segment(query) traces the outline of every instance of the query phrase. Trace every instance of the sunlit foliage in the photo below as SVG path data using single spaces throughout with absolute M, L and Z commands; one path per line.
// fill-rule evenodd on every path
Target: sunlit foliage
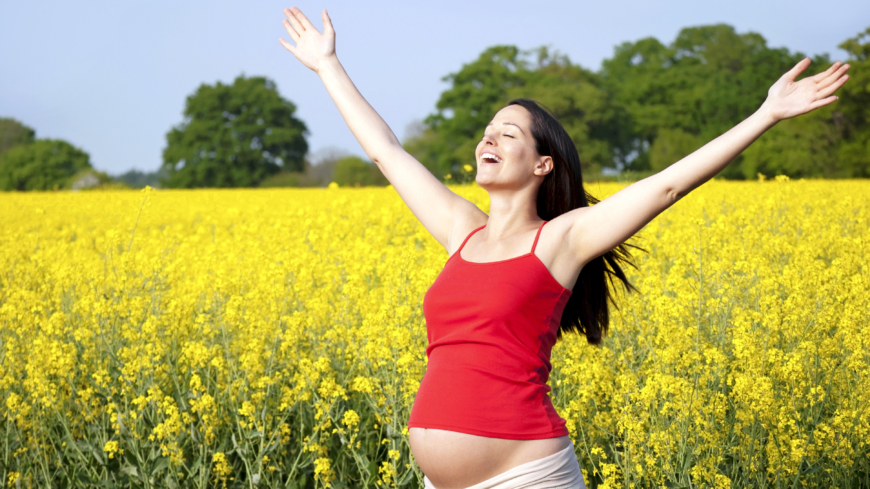
M 581 67 L 557 50 L 542 47 L 523 52 L 513 45 L 492 45 L 441 80 L 447 83 L 432 112 L 404 147 L 438 177 L 455 182 L 463 181 L 462 165 L 473 163 L 474 148 L 494 115 L 515 97 L 533 98 L 552 110 L 577 146 L 584 173 L 591 175 L 606 169 L 639 172 L 656 172 L 685 157 L 754 113 L 764 102 L 771 86 L 807 54 L 769 45 L 761 34 L 749 31 L 741 33 L 725 23 L 683 27 L 670 43 L 651 37 L 619 43 L 597 72 Z M 797 118 L 781 121 L 738 157 L 719 175 L 728 179 L 753 180 L 758 172 L 768 175 L 784 174 L 794 178 L 865 178 L 870 176 L 870 82 L 870 28 L 838 45 L 845 52 L 851 80 L 838 91 L 839 101 Z M 835 59 L 824 53 L 812 56 L 812 64 L 797 79 L 825 71 Z

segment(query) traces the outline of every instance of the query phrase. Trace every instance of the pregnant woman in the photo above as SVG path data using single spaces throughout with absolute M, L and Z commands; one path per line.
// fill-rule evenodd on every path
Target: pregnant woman
M 516 99 L 495 114 L 473 156 L 477 164 L 476 182 L 490 194 L 490 216 L 451 191 L 403 149 L 393 132 L 356 89 L 335 54 L 335 32 L 325 9 L 322 14 L 323 34 L 296 7 L 286 10 L 283 23 L 293 43 L 280 39 L 281 44 L 306 66 L 318 74 L 354 136 L 422 224 L 447 251 L 450 258 L 422 301 L 428 336 L 428 365 L 409 418 L 409 439 L 414 458 L 424 474 L 425 487 L 443 489 L 585 488 L 585 484 L 564 420 L 554 410 L 547 385 L 551 348 L 564 331 L 576 331 L 597 345 L 608 329 L 608 274 L 631 288 L 617 262 L 629 263 L 625 241 L 670 206 L 721 171 L 751 143 L 780 120 L 797 116 L 836 101 L 833 93 L 846 81 L 848 66 L 838 62 L 822 73 L 795 82 L 796 77 L 810 65 L 807 57 L 773 84 L 759 109 L 735 127 L 673 165 L 598 202 L 584 191 L 577 149 L 558 121 L 532 100 Z

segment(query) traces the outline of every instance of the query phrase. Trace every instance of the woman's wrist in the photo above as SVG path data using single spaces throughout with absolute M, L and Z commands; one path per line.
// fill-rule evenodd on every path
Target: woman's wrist
M 756 115 L 766 123 L 768 128 L 771 127 L 781 120 L 780 117 L 776 116 L 773 112 L 767 100 L 759 107 L 759 108 L 754 115 Z
M 326 73 L 333 72 L 333 73 L 341 71 L 342 67 L 335 53 L 321 60 L 318 66 L 317 74 L 322 77 Z

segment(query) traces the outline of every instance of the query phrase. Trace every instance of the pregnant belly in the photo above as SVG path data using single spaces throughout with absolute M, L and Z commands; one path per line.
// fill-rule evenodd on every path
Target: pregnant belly
M 445 430 L 412 427 L 409 431 L 409 441 L 415 461 L 437 489 L 463 489 L 491 478 L 519 465 L 546 457 L 559 452 L 570 445 L 570 440 L 568 436 L 554 438 L 530 440 L 520 440 L 492 438 Z

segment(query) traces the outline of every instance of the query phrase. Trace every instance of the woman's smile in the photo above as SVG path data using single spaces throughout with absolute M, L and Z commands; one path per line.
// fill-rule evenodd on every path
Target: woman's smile
M 495 154 L 490 151 L 483 151 L 481 155 L 480 159 L 482 163 L 496 164 L 502 162 L 502 158 Z

